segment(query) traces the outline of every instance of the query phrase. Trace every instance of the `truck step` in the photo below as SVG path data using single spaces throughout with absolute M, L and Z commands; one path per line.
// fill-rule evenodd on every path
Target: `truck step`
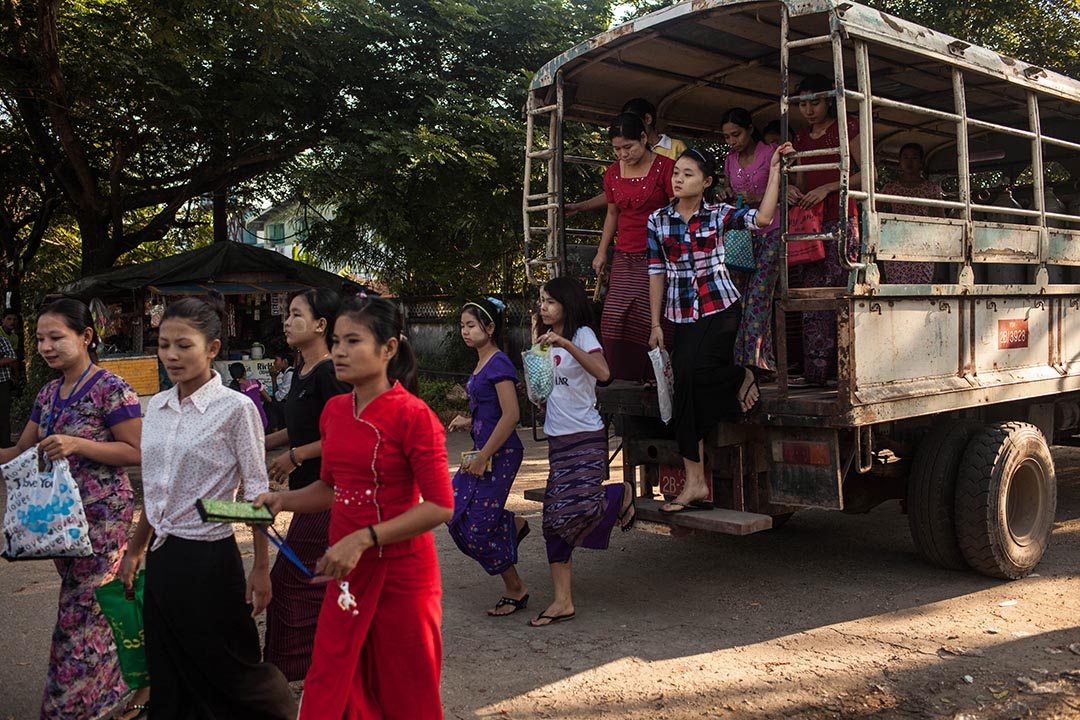
M 636 501 L 637 518 L 642 521 L 679 528 L 708 531 L 731 535 L 746 535 L 771 529 L 773 523 L 771 515 L 719 508 L 671 514 L 659 512 L 665 501 L 639 497 Z M 543 502 L 544 488 L 540 487 L 525 490 L 524 495 L 525 499 L 539 502 Z

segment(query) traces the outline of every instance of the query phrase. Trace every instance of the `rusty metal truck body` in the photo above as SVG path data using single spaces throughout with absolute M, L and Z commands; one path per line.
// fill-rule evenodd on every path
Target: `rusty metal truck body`
M 1080 177 L 1080 82 L 854 3 L 831 0 L 694 0 L 647 15 L 576 46 L 546 64 L 534 77 L 529 97 L 523 214 L 526 270 L 531 281 L 573 272 L 573 258 L 594 231 L 569 228 L 564 213 L 564 169 L 570 162 L 605 166 L 610 160 L 572 155 L 564 145 L 567 123 L 605 124 L 629 97 L 652 98 L 669 135 L 716 141 L 722 112 L 744 106 L 762 123 L 779 118 L 786 139 L 795 83 L 810 72 L 836 78 L 833 90 L 839 116 L 858 119 L 861 181 L 849 187 L 853 167 L 845 123 L 840 122 L 840 207 L 857 200 L 862 231 L 858 259 L 846 263 L 846 288 L 790 288 L 782 270 L 775 305 L 778 380 L 765 388 L 760 410 L 747 422 L 722 424 L 707 440 L 717 511 L 662 518 L 649 500 L 641 500 L 643 518 L 668 525 L 743 534 L 773 527 L 774 520 L 808 506 L 860 512 L 887 498 L 903 497 L 918 551 L 933 563 L 1019 578 L 1038 563 L 1049 537 L 1057 493 L 1048 442 L 1070 442 L 1080 420 L 1080 216 L 1066 212 L 1056 196 L 1076 192 L 1075 184 L 1047 182 L 1051 164 L 1057 176 Z M 680 465 L 674 442 L 658 419 L 654 389 L 617 384 L 600 392 L 601 411 L 613 417 L 628 477 L 636 479 L 647 499 L 665 471 Z M 804 311 L 835 311 L 838 334 L 838 374 L 836 386 L 806 390 L 788 386 L 788 325 Z M 878 193 L 877 169 L 894 160 L 908 141 L 925 147 L 928 174 L 949 186 L 945 198 L 925 200 Z M 883 259 L 935 263 L 935 282 L 923 285 L 885 284 L 879 267 Z M 989 204 L 986 192 L 994 183 L 1011 184 L 1027 206 Z M 939 207 L 944 217 L 922 217 L 886 212 L 892 202 Z M 784 182 L 818 162 L 806 156 L 785 170 Z M 843 222 L 837 233 L 819 237 L 843 249 L 847 241 Z M 787 207 L 780 205 L 785 241 L 811 238 L 787 234 Z

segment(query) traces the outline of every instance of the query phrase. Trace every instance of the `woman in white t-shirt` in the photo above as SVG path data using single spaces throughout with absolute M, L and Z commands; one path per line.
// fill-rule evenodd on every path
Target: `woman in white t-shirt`
M 606 431 L 596 407 L 595 382 L 610 379 L 610 371 L 595 333 L 589 326 L 592 320 L 590 303 L 581 284 L 569 278 L 561 277 L 549 281 L 540 291 L 537 343 L 551 347 L 555 366 L 554 387 L 546 402 L 545 433 L 548 437 L 550 470 L 544 497 L 543 530 L 554 588 L 554 601 L 531 624 L 538 627 L 573 619 L 575 614 L 571 591 L 571 554 L 575 547 L 605 549 L 616 522 L 625 531 L 631 528 L 634 518 L 634 489 L 631 483 L 604 485 L 608 448 Z

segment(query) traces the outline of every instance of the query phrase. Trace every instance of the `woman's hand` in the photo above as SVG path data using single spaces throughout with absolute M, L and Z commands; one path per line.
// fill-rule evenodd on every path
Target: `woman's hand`
M 272 600 L 272 586 L 268 569 L 255 567 L 248 576 L 246 587 L 246 601 L 253 605 L 252 618 L 256 617 L 266 609 Z
M 459 414 L 453 418 L 448 425 L 448 432 L 454 432 L 460 430 L 469 428 L 471 424 L 471 419 L 467 416 Z
M 653 325 L 648 343 L 650 348 L 658 348 L 661 350 L 665 350 L 664 339 L 664 333 L 662 327 L 658 325 Z
M 61 435 L 51 435 L 40 441 L 39 446 L 40 451 L 46 454 L 49 459 L 54 461 L 75 454 L 81 454 L 80 449 L 85 439 L 67 435 Z
M 591 266 L 598 277 L 602 275 L 605 271 L 607 266 L 607 252 L 597 252 L 597 253 L 592 261 Z
M 283 452 L 268 465 L 268 474 L 270 479 L 281 484 L 287 482 L 289 475 L 298 467 L 292 462 L 288 452 Z
M 561 348 L 565 348 L 567 342 L 565 338 L 553 331 L 549 331 L 537 337 L 537 342 L 542 346 L 552 346 Z
M 581 203 L 573 202 L 569 203 L 564 203 L 563 208 L 565 218 L 568 219 L 573 217 L 581 211 Z
M 804 208 L 811 208 L 823 202 L 834 190 L 829 184 L 825 184 L 812 189 L 804 193 L 799 201 L 799 205 Z
M 489 458 L 485 457 L 482 453 L 478 453 L 471 461 L 462 465 L 461 470 L 466 473 L 478 477 L 483 477 L 486 472 Z
M 266 492 L 259 495 L 254 499 L 253 504 L 255 508 L 265 507 L 269 509 L 272 514 L 276 516 L 279 513 L 286 510 L 284 496 L 287 494 L 283 492 Z
M 792 153 L 796 152 L 793 146 L 789 141 L 778 146 L 771 157 L 770 164 L 770 170 L 779 169 L 781 165 L 781 158 Z
M 117 576 L 123 583 L 127 590 L 131 590 L 135 574 L 136 574 L 141 566 L 145 551 L 133 550 L 130 544 L 123 557 L 117 572 Z
M 316 564 L 316 574 L 323 575 L 339 580 L 347 576 L 357 564 L 362 554 L 371 546 L 370 534 L 365 527 L 341 539 L 330 548 Z

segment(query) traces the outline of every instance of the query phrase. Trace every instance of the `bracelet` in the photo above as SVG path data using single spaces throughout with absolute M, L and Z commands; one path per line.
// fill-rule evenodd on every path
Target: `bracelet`
M 295 456 L 295 448 L 290 447 L 288 454 L 291 463 L 298 468 L 302 466 L 302 462 L 297 460 Z
M 369 533 L 374 547 L 379 547 L 379 540 L 373 525 L 368 525 L 367 529 Z

